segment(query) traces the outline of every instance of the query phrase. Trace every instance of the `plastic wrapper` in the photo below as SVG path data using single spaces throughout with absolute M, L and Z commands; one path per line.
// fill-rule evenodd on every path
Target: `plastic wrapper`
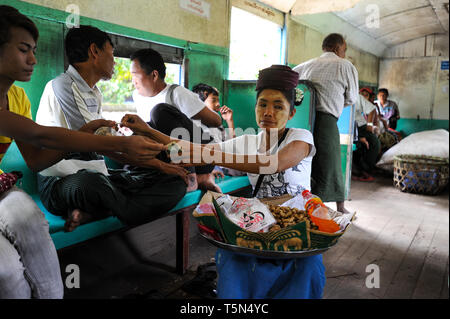
M 217 199 L 217 203 L 228 218 L 242 229 L 252 232 L 267 232 L 269 228 L 277 222 L 266 205 L 261 202 L 256 198 L 238 198 L 234 200 L 229 196 L 225 195 Z
M 113 128 L 112 127 L 108 127 L 104 126 L 106 127 L 101 127 L 96 130 L 94 134 L 96 135 L 109 136 L 123 136 L 123 134 L 117 131 Z
M 328 213 L 330 220 L 332 220 L 337 224 L 339 225 L 339 230 L 336 232 L 339 232 L 344 231 L 349 224 L 350 224 L 354 214 L 344 214 L 340 212 L 333 210 L 328 207 Z M 298 195 L 287 201 L 280 206 L 284 206 L 296 208 L 303 210 L 305 205 L 305 201 L 303 197 L 300 195 Z

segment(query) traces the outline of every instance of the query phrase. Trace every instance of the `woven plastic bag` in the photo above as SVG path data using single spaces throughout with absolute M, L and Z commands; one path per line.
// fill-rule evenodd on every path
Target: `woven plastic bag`
M 0 195 L 12 188 L 22 176 L 22 173 L 18 172 L 14 172 L 8 173 L 4 173 L 0 174 Z

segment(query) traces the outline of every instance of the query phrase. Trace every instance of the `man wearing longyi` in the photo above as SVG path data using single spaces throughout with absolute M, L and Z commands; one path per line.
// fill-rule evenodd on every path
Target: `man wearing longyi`
M 314 141 L 317 148 L 317 152 L 312 165 L 312 192 L 317 195 L 325 202 L 336 202 L 337 210 L 343 213 L 351 213 L 344 208 L 345 196 L 345 190 L 340 157 L 340 137 L 337 122 L 342 113 L 344 107 L 356 104 L 358 96 L 358 72 L 351 62 L 345 59 L 347 43 L 341 34 L 329 34 L 323 41 L 322 48 L 324 52 L 321 56 L 303 63 L 295 67 L 294 71 L 298 72 L 300 78 L 314 82 L 317 93 L 316 115 L 314 127 Z

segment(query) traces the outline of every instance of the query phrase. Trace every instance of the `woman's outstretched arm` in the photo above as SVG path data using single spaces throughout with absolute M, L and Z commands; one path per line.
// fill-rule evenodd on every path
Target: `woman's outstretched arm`
M 148 126 L 141 118 L 136 115 L 132 115 L 126 114 L 122 120 L 121 125 L 128 127 L 133 130 L 136 134 L 147 136 L 163 144 L 168 144 L 175 141 L 181 148 L 183 152 L 179 157 L 176 151 L 171 155 L 172 162 L 186 166 L 196 166 L 212 164 L 255 174 L 273 174 L 287 169 L 294 166 L 304 158 L 308 156 L 311 150 L 311 145 L 301 141 L 294 141 L 290 143 L 274 155 L 241 155 L 223 152 L 218 144 L 197 144 L 182 140 L 172 138 Z
M 167 148 L 163 145 L 155 142 L 148 138 L 140 136 L 123 137 L 105 136 L 100 136 L 84 132 L 69 130 L 64 128 L 41 126 L 27 118 L 8 111 L 0 111 L 0 135 L 10 137 L 15 139 L 22 154 L 25 160 L 32 170 L 39 171 L 56 163 L 64 157 L 65 151 L 92 152 L 122 152 L 141 160 L 152 159 L 160 152 Z M 104 125 L 104 120 L 97 120 L 100 122 L 92 124 L 86 124 L 92 128 Z

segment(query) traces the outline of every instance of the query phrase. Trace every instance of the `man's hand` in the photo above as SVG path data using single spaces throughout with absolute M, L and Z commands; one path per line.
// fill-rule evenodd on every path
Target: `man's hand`
M 233 121 L 233 110 L 228 107 L 225 105 L 224 104 L 219 110 L 222 116 L 222 117 L 226 122 Z
M 167 146 L 157 143 L 149 138 L 141 136 L 131 136 L 126 138 L 127 140 L 125 144 L 125 149 L 124 153 L 138 161 L 152 159 L 156 157 L 161 151 L 167 150 Z
M 222 171 L 218 170 L 214 170 L 210 173 L 213 174 L 215 179 L 221 179 L 225 177 L 224 173 Z
M 143 135 L 149 127 L 147 123 L 141 119 L 138 115 L 130 114 L 126 114 L 121 120 L 121 126 L 127 127 L 131 129 L 134 133 L 139 135 Z
M 166 174 L 171 175 L 176 175 L 182 178 L 184 182 L 185 182 L 187 186 L 189 184 L 188 179 L 188 174 L 191 173 L 182 167 L 174 164 L 171 164 L 163 162 L 162 162 L 160 168 L 160 170 Z
M 117 123 L 114 121 L 107 120 L 103 119 L 98 119 L 89 122 L 79 129 L 79 131 L 94 134 L 97 129 L 101 127 L 111 127 L 117 130 Z
M 360 136 L 359 141 L 365 145 L 368 150 L 369 148 L 369 143 L 365 137 L 361 137 Z

